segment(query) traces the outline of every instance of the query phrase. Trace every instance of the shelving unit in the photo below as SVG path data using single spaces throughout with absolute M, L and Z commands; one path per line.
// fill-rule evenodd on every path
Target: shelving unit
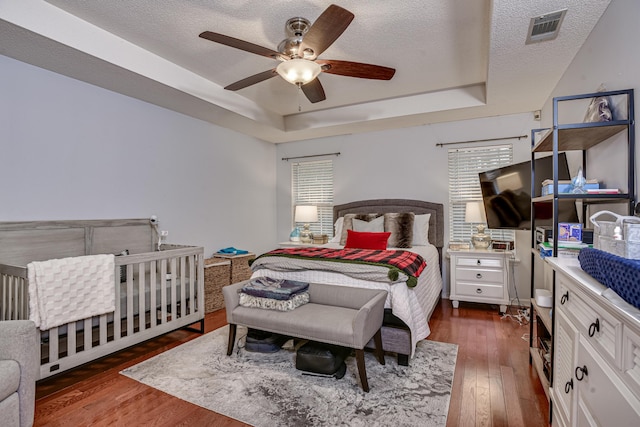
M 558 240 L 556 236 L 559 224 L 558 214 L 561 203 L 582 203 L 582 218 L 583 226 L 587 220 L 587 207 L 600 204 L 628 203 L 629 215 L 633 214 L 635 203 L 635 141 L 634 118 L 634 90 L 625 90 L 593 93 L 571 96 L 557 97 L 553 99 L 553 127 L 549 129 L 533 129 L 531 158 L 532 170 L 532 193 L 537 181 L 534 169 L 536 154 L 552 152 L 553 160 L 553 194 L 543 196 L 532 194 L 531 225 L 532 232 L 531 293 L 533 298 L 536 290 L 542 286 L 536 286 L 535 261 L 538 256 L 536 234 L 536 207 L 540 208 L 545 204 L 552 204 L 553 255 L 558 256 Z M 625 192 L 617 194 L 558 194 L 558 153 L 568 151 L 582 151 L 582 170 L 587 177 L 587 150 L 623 132 L 627 134 L 628 183 Z M 554 323 L 549 313 L 549 308 L 540 308 L 532 297 L 531 304 L 531 318 L 536 320 L 530 323 L 530 363 L 534 365 L 547 396 L 550 397 L 549 388 L 553 386 L 554 334 Z M 627 103 L 627 117 L 606 122 L 559 124 L 559 103 L 601 97 L 613 97 L 625 96 Z M 550 364 L 549 369 L 545 369 L 544 357 L 540 349 L 538 337 L 548 335 L 551 343 L 547 359 Z M 551 283 L 553 295 L 552 309 L 555 309 L 555 272 L 554 270 Z

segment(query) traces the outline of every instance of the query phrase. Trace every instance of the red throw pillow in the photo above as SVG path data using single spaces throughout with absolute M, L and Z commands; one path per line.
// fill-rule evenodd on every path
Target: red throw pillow
M 359 232 L 351 230 L 347 230 L 347 238 L 345 244 L 345 248 L 371 249 L 372 250 L 387 250 L 387 242 L 391 233 L 389 232 Z

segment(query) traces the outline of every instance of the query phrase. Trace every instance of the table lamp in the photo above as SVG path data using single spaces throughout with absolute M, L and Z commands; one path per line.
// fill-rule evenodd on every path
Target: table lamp
M 300 234 L 300 241 L 303 243 L 311 243 L 312 239 L 310 229 L 310 225 L 309 223 L 318 221 L 318 213 L 317 206 L 297 205 L 295 211 L 295 223 L 303 223 L 303 229 Z
M 490 246 L 491 240 L 490 236 L 484 233 L 485 229 L 486 217 L 484 207 L 480 201 L 466 203 L 465 218 L 465 222 L 473 224 L 476 224 L 476 234 L 471 235 L 471 241 L 475 249 L 486 249 Z

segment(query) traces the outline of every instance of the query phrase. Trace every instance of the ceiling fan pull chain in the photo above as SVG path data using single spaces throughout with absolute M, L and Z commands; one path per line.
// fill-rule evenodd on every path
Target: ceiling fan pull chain
M 302 91 L 301 86 L 303 85 L 300 83 L 297 84 L 298 89 L 297 94 L 298 108 L 298 112 L 301 112 L 301 102 L 300 98 Z

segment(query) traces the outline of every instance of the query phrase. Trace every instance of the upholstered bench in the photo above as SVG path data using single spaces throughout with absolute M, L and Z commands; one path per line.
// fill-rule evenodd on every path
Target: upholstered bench
M 290 311 L 281 311 L 239 306 L 239 292 L 247 281 L 234 284 L 223 288 L 229 332 L 229 337 L 227 355 L 231 355 L 235 344 L 237 325 L 253 328 L 299 338 L 347 347 L 355 350 L 357 365 L 362 388 L 365 392 L 369 391 L 364 359 L 364 347 L 373 338 L 375 345 L 375 354 L 380 364 L 384 364 L 381 336 L 381 330 L 384 308 L 387 292 L 383 290 L 366 289 L 313 283 L 309 285 L 310 302 Z

